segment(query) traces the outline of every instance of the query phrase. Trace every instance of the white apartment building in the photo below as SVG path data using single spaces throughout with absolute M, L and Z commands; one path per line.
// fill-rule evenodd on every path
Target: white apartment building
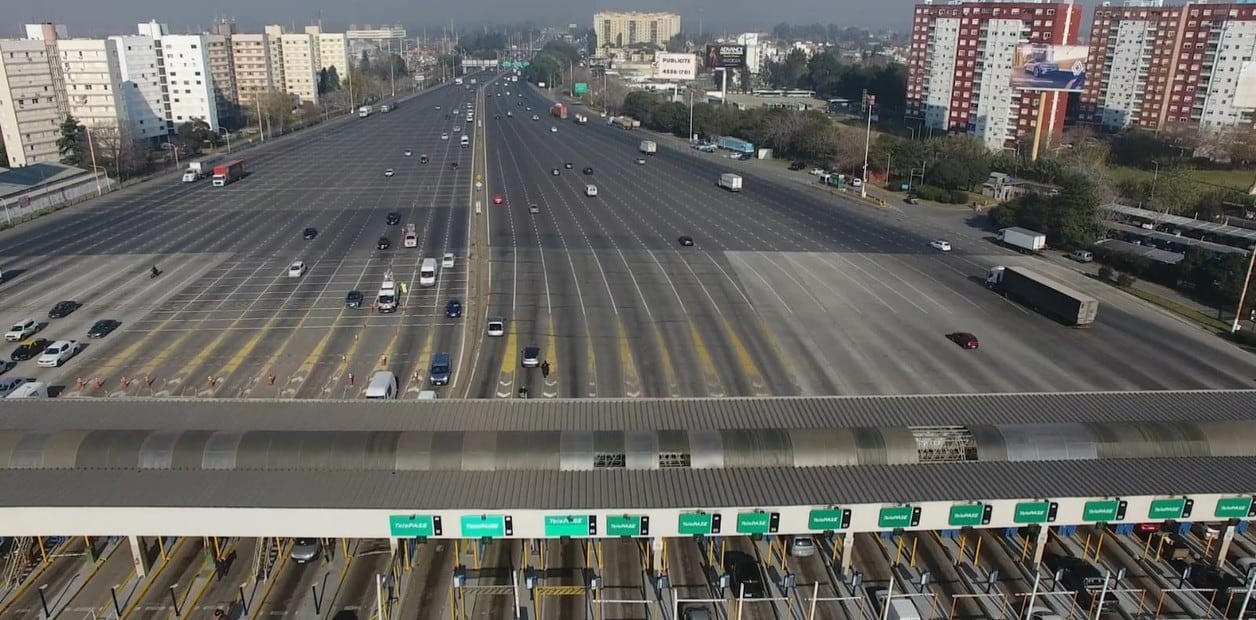
M 164 35 L 159 41 L 167 95 L 167 114 L 168 126 L 173 130 L 185 123 L 197 118 L 204 121 L 216 132 L 219 126 L 218 110 L 210 68 L 208 35 Z
M 284 91 L 296 96 L 300 102 L 318 103 L 318 80 L 319 67 L 317 56 L 319 51 L 314 35 L 306 34 L 283 34 L 280 38 L 282 73 L 284 77 Z
M 129 117 L 122 86 L 123 82 L 116 41 L 108 39 L 63 39 L 56 42 L 56 46 L 67 105 L 67 112 L 86 127 L 127 127 Z
M 637 43 L 652 43 L 664 47 L 669 40 L 681 32 L 681 19 L 678 14 L 659 12 L 648 13 L 603 11 L 594 14 L 593 26 L 599 48 L 624 48 Z
M 286 77 L 284 72 L 282 37 L 284 33 L 281 25 L 269 25 L 264 27 L 264 31 L 269 49 L 269 60 L 271 67 L 272 88 L 281 92 L 286 91 Z
M 232 58 L 238 102 L 242 106 L 249 106 L 255 102 L 258 95 L 274 91 L 277 83 L 273 79 L 269 37 L 265 34 L 235 34 L 230 37 Z
M 330 33 L 322 32 L 320 26 L 307 26 L 305 30 L 306 34 L 313 35 L 316 40 L 316 62 L 318 70 L 335 67 L 338 76 L 343 81 L 347 75 L 349 66 L 349 51 L 348 38 L 345 33 Z
M 153 37 L 144 35 L 116 35 L 110 37 L 117 49 L 122 80 L 122 91 L 128 115 L 130 135 L 136 139 L 153 139 L 168 134 L 166 107 L 163 94 L 161 72 L 157 42 Z
M 58 94 L 48 57 L 52 52 L 42 40 L 0 40 L 0 129 L 9 159 L 3 165 L 13 168 L 44 162 L 57 162 L 60 158 L 57 144 L 60 124 L 64 115 L 64 101 Z
M 737 44 L 746 46 L 745 62 L 746 68 L 752 76 L 760 74 L 764 52 L 760 34 L 756 33 L 745 33 L 738 36 L 736 40 Z

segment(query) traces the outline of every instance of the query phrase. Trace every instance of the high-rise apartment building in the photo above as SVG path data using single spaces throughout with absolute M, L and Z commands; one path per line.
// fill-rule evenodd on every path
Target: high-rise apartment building
M 240 105 L 246 107 L 255 104 L 259 95 L 263 95 L 277 90 L 277 83 L 274 79 L 270 51 L 271 45 L 267 34 L 236 34 L 231 36 L 232 58 L 237 96 Z
M 239 115 L 239 99 L 237 93 L 231 40 L 230 34 L 215 33 L 206 35 L 206 45 L 208 49 L 209 70 L 216 108 L 221 122 L 234 124 Z
M 1076 44 L 1080 22 L 1080 8 L 1073 4 L 1053 2 L 996 2 L 964 1 L 941 4 L 926 3 L 915 5 L 909 53 L 907 96 L 907 119 L 934 130 L 972 134 L 993 150 L 1008 148 L 1035 134 L 1041 105 L 1042 117 L 1041 137 L 1045 140 L 1062 131 L 1067 99 L 1065 93 L 1012 90 L 1012 64 L 1017 47 L 1022 44 Z
M 345 33 L 331 33 L 323 32 L 319 26 L 307 26 L 305 32 L 316 37 L 316 60 L 317 68 L 321 70 L 334 67 L 339 78 L 343 81 L 348 74 L 349 62 L 349 51 L 348 38 Z
M 8 158 L 4 165 L 8 167 L 20 167 L 42 162 L 55 162 L 59 160 L 57 141 L 60 135 L 59 127 L 65 113 L 65 103 L 51 67 L 55 62 L 49 57 L 56 53 L 41 40 L 0 40 L 0 127 Z
M 216 98 L 213 85 L 209 54 L 209 35 L 163 35 L 159 41 L 163 66 L 163 75 L 167 89 L 167 116 L 171 130 L 196 118 L 205 122 L 216 132 L 219 124 Z
M 68 114 L 88 128 L 126 127 L 130 122 L 122 87 L 123 81 L 116 41 L 108 39 L 59 39 L 56 43 L 57 58 L 60 63 L 66 98 Z
M 264 27 L 264 34 L 266 35 L 269 48 L 269 60 L 271 64 L 271 75 L 274 90 L 282 92 L 286 91 L 286 77 L 284 71 L 282 38 L 283 28 L 279 25 L 269 25 Z
M 317 103 L 319 98 L 318 87 L 318 75 L 319 69 L 317 57 L 319 51 L 314 35 L 289 33 L 280 35 L 282 71 L 284 78 L 283 90 L 299 98 L 299 102 Z
M 117 49 L 122 80 L 122 90 L 128 115 L 128 128 L 131 138 L 151 140 L 168 135 L 167 114 L 157 42 L 153 37 L 144 35 L 116 35 L 110 37 Z
M 1141 0 L 1116 6 L 1106 4 L 1095 8 L 1090 39 L 1089 78 L 1082 96 L 1079 121 L 1117 130 L 1132 126 L 1158 131 L 1188 128 L 1214 132 L 1233 126 L 1256 127 L 1256 4 L 1190 4 L 1166 7 L 1159 1 Z
M 669 40 L 681 32 L 681 19 L 678 14 L 657 12 L 652 13 L 632 12 L 608 12 L 595 12 L 593 28 L 596 33 L 598 46 L 602 48 L 622 48 L 638 43 L 652 43 L 664 47 Z

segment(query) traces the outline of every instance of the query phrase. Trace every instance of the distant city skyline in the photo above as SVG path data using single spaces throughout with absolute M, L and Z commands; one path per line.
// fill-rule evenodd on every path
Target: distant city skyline
M 321 12 L 324 27 L 331 31 L 343 31 L 351 25 L 401 24 L 418 37 L 426 25 L 428 36 L 439 36 L 441 27 L 453 19 L 457 29 L 462 29 L 532 21 L 540 26 L 565 26 L 573 22 L 583 28 L 590 28 L 593 13 L 600 10 L 623 11 L 668 11 L 680 13 L 685 32 L 697 32 L 700 19 L 705 32 L 737 34 L 746 31 L 767 31 L 781 21 L 797 24 L 843 22 L 839 16 L 856 14 L 870 21 L 848 25 L 872 29 L 904 30 L 910 26 L 913 0 L 891 0 L 891 5 L 875 12 L 860 11 L 853 0 L 783 0 L 770 3 L 742 0 L 720 3 L 698 0 L 668 3 L 661 0 L 610 2 L 604 0 L 575 9 L 571 3 L 552 0 L 491 0 L 462 4 L 440 3 L 421 9 L 404 0 L 374 0 L 368 3 L 349 4 L 330 0 L 267 0 L 264 4 L 250 0 L 219 0 L 213 3 L 174 3 L 155 0 L 116 0 L 107 3 L 85 0 L 61 0 L 55 3 L 34 4 L 26 0 L 0 0 L 0 12 L 9 22 L 0 26 L 0 38 L 23 37 L 22 24 L 44 22 L 66 23 L 73 37 L 134 33 L 136 24 L 154 19 L 169 25 L 172 33 L 202 32 L 219 18 L 236 22 L 242 31 L 260 31 L 264 25 L 275 24 L 297 29 L 317 21 Z M 485 14 L 497 16 L 490 22 L 484 19 Z

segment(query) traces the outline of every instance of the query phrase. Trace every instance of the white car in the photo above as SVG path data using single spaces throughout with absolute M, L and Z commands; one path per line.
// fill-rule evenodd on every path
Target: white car
M 460 127 L 456 126 L 452 128 L 453 133 L 458 133 L 461 131 Z
M 942 240 L 934 240 L 929 243 L 930 247 L 931 247 L 940 251 L 947 252 L 951 251 L 951 245 L 948 241 Z
M 384 174 L 385 177 L 390 177 L 394 176 L 394 170 L 392 169 L 387 169 Z
M 504 319 L 498 318 L 493 318 L 488 320 L 487 327 L 487 335 L 491 337 L 499 337 L 504 336 Z
M 413 153 L 412 152 L 412 151 L 408 149 L 404 151 L 404 156 L 407 157 L 411 157 Z
M 20 341 L 37 332 L 39 328 L 39 324 L 35 319 L 28 318 L 13 325 L 5 334 L 5 341 L 14 342 Z
M 450 269 L 454 267 L 455 263 L 455 255 L 452 253 L 445 253 L 442 258 L 441 265 L 442 269 Z
M 307 270 L 306 264 L 302 261 L 295 261 L 288 267 L 288 277 L 294 278 L 303 276 Z
M 862 179 L 855 177 L 850 177 L 849 183 L 853 187 L 861 187 L 862 183 Z
M 531 120 L 535 121 L 539 121 L 539 116 L 537 115 L 532 115 Z
M 79 352 L 80 346 L 78 342 L 73 340 L 60 340 L 53 343 L 47 347 L 37 360 L 38 367 L 59 367 Z
M 636 160 L 636 164 L 639 165 L 644 165 L 647 161 L 643 158 L 637 158 Z
M 824 174 L 826 171 L 823 169 L 818 168 L 814 168 L 809 170 L 809 174 L 813 176 L 818 176 Z
M 449 138 L 449 134 L 447 133 L 442 133 L 441 136 L 441 140 L 448 140 Z
M 551 130 L 550 128 L 551 133 L 555 133 L 558 131 L 556 127 L 552 126 L 551 125 Z

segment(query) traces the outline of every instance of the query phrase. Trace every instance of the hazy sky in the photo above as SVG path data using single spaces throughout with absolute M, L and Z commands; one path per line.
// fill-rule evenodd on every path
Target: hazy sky
M 72 36 L 135 33 L 135 24 L 153 19 L 169 24 L 173 32 L 200 31 L 218 17 L 233 19 L 242 29 L 259 30 L 262 25 L 274 23 L 302 26 L 316 19 L 321 9 L 324 27 L 338 31 L 352 24 L 400 23 L 417 35 L 425 24 L 430 32 L 453 19 L 457 28 L 488 23 L 514 23 L 530 19 L 541 25 L 591 24 L 594 10 L 671 10 L 682 14 L 684 30 L 696 32 L 700 13 L 705 32 L 748 29 L 768 30 L 776 23 L 837 23 L 874 29 L 887 28 L 906 31 L 910 26 L 912 0 L 877 1 L 875 11 L 866 10 L 871 4 L 863 0 L 634 0 L 579 2 L 571 0 L 424 0 L 209 0 L 201 2 L 185 0 L 53 0 L 47 3 L 30 0 L 0 0 L 0 14 L 5 17 L 0 38 L 23 36 L 22 24 L 49 21 L 67 24 Z

